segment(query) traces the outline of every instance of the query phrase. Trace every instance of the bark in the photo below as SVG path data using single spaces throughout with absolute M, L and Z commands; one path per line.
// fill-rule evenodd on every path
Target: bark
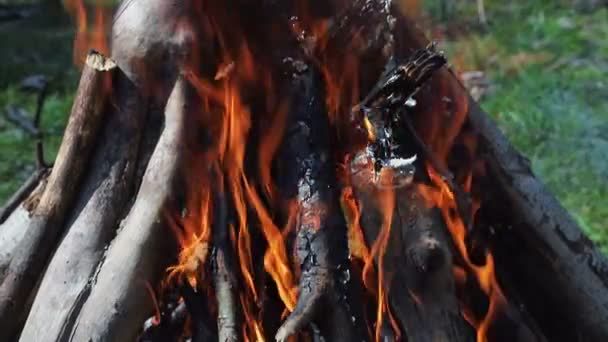
M 105 247 L 111 240 L 134 190 L 134 177 L 140 138 L 143 132 L 143 123 L 145 116 L 144 106 L 132 83 L 122 74 L 118 74 L 114 83 L 114 105 L 106 115 L 108 122 L 92 161 L 93 168 L 84 181 L 78 198 L 76 207 L 68 224 L 67 233 L 63 238 L 46 271 L 21 336 L 21 340 L 55 341 L 63 338 L 63 334 L 69 333 L 82 305 L 86 300 L 90 291 L 90 280 L 102 257 Z
M 295 250 L 300 272 L 296 307 L 282 325 L 275 336 L 277 341 L 283 341 L 309 324 L 325 303 L 332 303 L 335 313 L 348 314 L 339 301 L 339 288 L 335 282 L 340 246 L 331 244 L 338 237 L 346 238 L 346 227 L 339 212 L 337 183 L 333 167 L 330 145 L 329 122 L 323 103 L 323 91 L 319 74 L 311 67 L 302 74 L 295 77 L 289 116 L 281 154 L 282 162 L 290 166 L 284 169 L 282 188 L 288 198 L 295 198 L 298 205 L 298 217 L 296 221 Z M 352 330 L 349 319 L 343 320 L 338 317 L 333 322 L 335 331 L 341 331 L 341 335 L 326 336 L 334 340 L 352 340 Z
M 178 179 L 178 170 L 185 152 L 184 135 L 187 106 L 185 81 L 180 77 L 174 87 L 165 110 L 165 126 L 158 143 L 150 159 L 135 201 L 117 236 L 110 246 L 98 272 L 93 278 L 91 293 L 82 308 L 71 333 L 70 340 L 79 341 L 92 339 L 96 341 L 127 340 L 135 339 L 139 327 L 152 310 L 152 302 L 144 289 L 144 283 L 157 284 L 170 259 L 166 258 L 165 242 L 168 238 L 169 230 L 164 226 L 163 209 L 175 192 Z
M 70 117 L 58 155 L 56 164 L 50 174 L 48 183 L 29 221 L 25 238 L 21 240 L 8 268 L 6 277 L 0 287 L 0 339 L 7 339 L 17 332 L 23 321 L 24 315 L 29 307 L 26 302 L 50 256 L 62 231 L 65 218 L 75 199 L 79 188 L 79 182 L 84 173 L 90 152 L 94 146 L 97 134 L 101 127 L 107 91 L 110 89 L 115 63 L 94 52 L 88 56 Z
M 517 277 L 513 284 L 526 300 L 536 304 L 528 308 L 531 314 L 540 324 L 545 333 L 557 330 L 552 326 L 560 326 L 560 322 L 569 321 L 567 327 L 558 331 L 566 331 L 583 340 L 604 340 L 608 338 L 608 264 L 597 247 L 592 244 L 574 220 L 539 179 L 531 171 L 529 161 L 515 149 L 493 121 L 468 95 L 456 76 L 445 68 L 434 76 L 431 84 L 434 94 L 420 95 L 415 115 L 420 118 L 439 115 L 441 111 L 433 112 L 437 107 L 437 97 L 448 98 L 451 122 L 443 125 L 451 130 L 459 125 L 472 131 L 478 140 L 479 149 L 477 153 L 486 163 L 488 169 L 487 176 L 478 181 L 485 185 L 482 190 L 495 189 L 480 205 L 492 208 L 496 218 L 493 222 L 496 227 L 511 227 L 500 234 L 503 238 L 494 241 L 504 256 L 497 259 L 497 267 Z M 397 19 L 395 32 L 397 56 L 404 57 L 429 44 L 423 34 L 409 20 L 395 11 Z M 517 253 L 507 248 L 507 236 L 519 242 Z M 463 108 L 464 116 L 457 114 Z M 549 302 L 552 310 L 546 311 Z

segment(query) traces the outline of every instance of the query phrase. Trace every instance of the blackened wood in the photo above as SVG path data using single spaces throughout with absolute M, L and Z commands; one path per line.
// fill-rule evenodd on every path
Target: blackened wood
M 386 292 L 392 313 L 399 325 L 401 335 L 409 341 L 474 341 L 474 331 L 460 314 L 456 296 L 452 272 L 453 265 L 451 244 L 439 213 L 427 208 L 415 185 L 394 189 L 394 209 L 388 226 L 383 227 L 383 212 L 390 203 L 385 203 L 386 195 L 373 184 L 354 181 L 353 188 L 361 209 L 360 223 L 368 245 L 373 246 L 382 234 L 389 233 L 384 251 L 379 251 L 375 256 L 376 273 L 382 272 L 384 280 L 382 290 Z M 380 269 L 382 252 L 382 269 Z M 388 232 L 381 231 L 388 228 Z
M 122 73 L 117 73 L 114 83 L 114 96 L 110 99 L 114 105 L 108 108 L 107 123 L 91 162 L 93 167 L 83 182 L 73 213 L 68 221 L 66 233 L 49 263 L 21 336 L 21 340 L 54 341 L 65 338 L 64 334 L 69 334 L 81 307 L 87 299 L 90 288 L 90 281 L 104 253 L 104 249 L 116 232 L 120 220 L 125 213 L 134 191 L 134 174 L 140 139 L 146 114 L 140 97 L 131 81 Z
M 334 340 L 352 341 L 353 328 L 348 314 L 340 300 L 339 287 L 336 283 L 337 267 L 339 260 L 340 245 L 335 241 L 346 240 L 346 226 L 339 211 L 338 201 L 339 191 L 334 171 L 330 146 L 329 120 L 323 102 L 324 92 L 319 73 L 313 68 L 308 67 L 302 74 L 295 74 L 292 84 L 293 89 L 285 137 L 280 150 L 282 166 L 279 184 L 286 197 L 295 199 L 297 206 L 295 249 L 300 272 L 296 307 L 277 332 L 276 339 L 282 341 L 304 328 L 314 319 L 315 315 L 320 314 L 325 303 L 332 303 L 334 329 L 343 333 L 326 336 Z
M 86 165 L 103 122 L 103 110 L 116 65 L 96 52 L 91 52 L 87 58 L 73 107 L 57 157 L 57 161 L 51 172 L 46 188 L 33 212 L 27 229 L 28 233 L 21 241 L 7 271 L 7 275 L 0 287 L 0 339 L 8 339 L 18 331 L 29 308 L 26 302 L 50 256 L 64 227 L 65 218 L 75 199 L 79 188 L 79 183 L 86 169 Z
M 166 313 L 161 313 L 160 322 L 158 322 L 158 317 L 154 316 L 151 317 L 144 322 L 143 330 L 141 335 L 138 340 L 141 342 L 152 342 L 173 341 L 178 339 L 183 333 L 184 326 L 186 319 L 188 316 L 188 310 L 185 302 L 181 302 L 172 310 Z
M 476 134 L 480 148 L 478 152 L 488 167 L 488 176 L 482 178 L 491 184 L 483 188 L 484 192 L 494 188 L 492 199 L 481 203 L 481 207 L 498 205 L 501 209 L 497 212 L 504 220 L 499 226 L 512 227 L 506 234 L 520 241 L 518 255 L 527 255 L 522 258 L 505 258 L 497 261 L 499 268 L 518 275 L 514 284 L 521 293 L 528 293 L 524 299 L 538 304 L 528 308 L 532 316 L 539 322 L 544 322 L 541 327 L 546 333 L 555 330 L 552 326 L 568 322 L 568 330 L 576 332 L 576 337 L 585 340 L 608 340 L 608 263 L 599 250 L 585 235 L 581 229 L 548 189 L 531 171 L 529 161 L 514 148 L 492 119 L 471 99 L 458 79 L 450 70 L 445 69 L 438 72 L 430 82 L 430 89 L 441 93 L 418 97 L 418 117 L 427 117 L 444 114 L 432 111 L 440 97 L 450 100 L 450 109 L 465 109 L 466 114 L 462 125 L 467 126 Z M 409 19 L 394 10 L 396 18 L 395 35 L 396 55 L 405 58 L 414 51 L 427 45 L 428 41 Z M 549 304 L 552 309 L 550 314 L 554 319 L 543 319 L 545 309 Z M 452 121 L 460 118 L 452 116 Z M 497 239 L 496 243 L 500 245 L 501 241 Z
M 217 340 L 217 335 L 213 330 L 209 328 L 209 323 L 210 319 L 209 314 L 209 303 L 204 293 L 196 291 L 187 284 L 186 284 L 180 288 L 180 292 L 183 298 L 192 322 L 192 342 L 201 342 Z
M 140 326 L 152 311 L 152 301 L 145 290 L 145 283 L 157 284 L 163 274 L 169 260 L 166 256 L 165 242 L 169 240 L 170 232 L 165 225 L 163 210 L 174 194 L 178 181 L 179 168 L 186 149 L 184 144 L 187 106 L 186 92 L 188 86 L 183 79 L 179 78 L 174 87 L 165 110 L 165 127 L 150 159 L 135 201 L 120 230 L 110 246 L 106 256 L 93 280 L 91 292 L 86 302 L 81 309 L 70 337 L 73 341 L 88 340 L 133 340 L 137 335 Z

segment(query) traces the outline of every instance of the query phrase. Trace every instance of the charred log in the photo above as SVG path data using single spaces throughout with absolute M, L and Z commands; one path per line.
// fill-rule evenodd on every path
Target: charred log
M 298 299 L 294 311 L 289 315 L 276 334 L 277 341 L 283 341 L 304 328 L 313 321 L 321 306 L 329 303 L 348 318 L 334 321 L 334 331 L 342 333 L 331 336 L 335 340 L 352 340 L 349 316 L 341 303 L 335 277 L 340 256 L 334 252 L 341 248 L 333 244 L 346 236 L 345 225 L 339 213 L 338 200 L 338 191 L 331 160 L 329 122 L 322 102 L 323 94 L 319 74 L 312 68 L 308 67 L 302 74 L 294 76 L 291 107 L 280 159 L 290 166 L 283 169 L 283 188 L 288 198 L 295 197 L 298 211 L 295 241 L 296 259 L 299 263 L 300 275 L 298 289 Z

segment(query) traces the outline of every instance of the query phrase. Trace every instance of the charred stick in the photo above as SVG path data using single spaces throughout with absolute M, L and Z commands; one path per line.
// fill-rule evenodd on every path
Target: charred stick
M 323 304 L 338 300 L 337 289 L 334 278 L 337 267 L 336 256 L 331 254 L 340 246 L 331 246 L 331 240 L 341 234 L 346 237 L 345 225 L 338 211 L 338 196 L 331 158 L 329 135 L 329 121 L 323 105 L 323 96 L 319 74 L 313 68 L 308 68 L 304 73 L 294 76 L 292 99 L 286 136 L 281 149 L 283 160 L 289 167 L 284 172 L 286 197 L 295 197 L 298 207 L 295 247 L 300 272 L 297 303 L 295 308 L 282 325 L 275 336 L 277 341 L 284 341 L 313 321 L 315 315 Z M 333 336 L 339 339 L 350 340 L 349 333 L 353 331 L 347 325 L 335 328 L 343 332 L 343 336 Z M 337 319 L 334 324 L 346 324 L 350 321 L 340 323 Z
M 140 342 L 152 342 L 173 341 L 178 339 L 182 333 L 183 328 L 188 314 L 188 310 L 185 302 L 181 302 L 171 310 L 163 310 L 160 315 L 160 318 L 155 316 L 151 317 L 144 322 L 142 334 L 139 339 Z
M 110 84 L 116 65 L 110 60 L 106 59 L 98 53 L 92 52 L 87 58 L 72 111 L 58 155 L 57 162 L 50 175 L 48 183 L 39 203 L 32 213 L 33 218 L 30 223 L 27 236 L 21 242 L 18 250 L 9 266 L 8 275 L 0 287 L 0 339 L 9 339 L 21 325 L 24 313 L 28 311 L 27 299 L 35 284 L 62 231 L 64 220 L 75 198 L 79 182 L 86 168 L 85 164 L 92 149 L 103 121 L 103 108 L 106 102 L 106 91 Z
M 192 342 L 201 342 L 218 340 L 217 335 L 209 328 L 208 303 L 203 293 L 195 291 L 186 281 L 180 289 L 181 294 L 192 322 Z

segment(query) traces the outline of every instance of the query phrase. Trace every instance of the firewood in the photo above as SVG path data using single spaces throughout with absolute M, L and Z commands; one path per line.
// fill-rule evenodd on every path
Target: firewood
M 208 302 L 205 297 L 204 293 L 198 292 L 192 289 L 189 285 L 185 285 L 180 288 L 180 292 L 183 298 L 191 318 L 192 324 L 192 342 L 202 342 L 215 340 L 219 339 L 208 326 Z
M 513 284 L 530 304 L 537 303 L 528 307 L 532 317 L 546 324 L 540 328 L 546 332 L 555 331 L 554 326 L 565 320 L 572 323 L 566 328 L 559 330 L 585 340 L 604 340 L 608 338 L 608 263 L 599 250 L 583 233 L 581 229 L 545 186 L 532 172 L 528 161 L 513 147 L 488 114 L 483 111 L 467 93 L 455 74 L 447 69 L 438 71 L 431 81 L 430 88 L 441 92 L 420 94 L 415 118 L 427 118 L 438 115 L 436 101 L 441 97 L 451 100 L 449 104 L 453 111 L 465 109 L 463 113 L 452 115 L 452 123 L 443 125 L 454 131 L 453 125 L 468 127 L 475 135 L 480 147 L 477 153 L 486 164 L 488 171 L 482 181 L 487 183 L 483 190 L 494 189 L 480 205 L 495 208 L 496 225 L 512 228 L 501 233 L 502 239 L 495 239 L 496 249 L 503 251 L 504 257 L 497 258 L 497 267 L 518 276 Z M 395 52 L 398 57 L 406 58 L 415 50 L 427 45 L 428 41 L 409 19 L 395 9 Z M 518 253 L 507 247 L 508 236 L 517 241 Z M 547 315 L 546 309 L 549 304 L 551 308 L 551 315 Z M 545 315 L 556 319 L 543 319 Z
M 26 302 L 62 231 L 64 220 L 76 197 L 79 183 L 84 173 L 90 152 L 94 146 L 97 135 L 103 121 L 103 110 L 115 67 L 114 63 L 94 51 L 88 56 L 81 78 L 78 91 L 55 165 L 52 170 L 45 190 L 29 221 L 25 238 L 21 240 L 8 268 L 6 276 L 0 288 L 0 339 L 8 339 L 18 330 L 22 323 L 24 313 L 28 308 Z
M 314 68 L 308 67 L 302 74 L 295 76 L 291 104 L 286 133 L 281 150 L 281 160 L 290 167 L 283 168 L 284 186 L 283 191 L 290 197 L 294 196 L 298 206 L 295 243 L 296 259 L 299 263 L 300 274 L 296 307 L 281 326 L 275 336 L 277 341 L 285 341 L 290 336 L 303 328 L 312 321 L 324 303 L 334 303 L 336 313 L 341 311 L 334 271 L 337 266 L 337 252 L 341 247 L 332 245 L 332 241 L 342 234 L 343 239 L 346 235 L 346 228 L 339 213 L 337 184 L 331 161 L 329 124 L 323 103 L 321 77 Z M 342 335 L 331 336 L 337 340 L 351 341 L 350 319 L 342 320 L 338 317 L 332 322 Z
M 398 182 L 399 186 L 392 189 L 383 186 L 393 181 L 390 169 L 385 168 L 380 176 L 391 178 L 380 183 L 369 182 L 374 176 L 373 166 L 365 161 L 368 157 L 360 155 L 354 159 L 351 165 L 353 172 L 352 184 L 355 196 L 361 209 L 360 224 L 364 232 L 367 244 L 372 247 L 372 254 L 378 277 L 383 277 L 383 282 L 377 284 L 377 291 L 384 291 L 390 307 L 402 333 L 411 341 L 441 340 L 450 341 L 469 341 L 473 339 L 474 333 L 468 324 L 460 314 L 456 299 L 452 271 L 452 248 L 440 217 L 427 208 L 421 195 L 415 185 L 407 185 L 405 180 Z M 386 324 L 388 320 L 382 317 L 377 318 Z
M 26 227 L 27 227 L 31 218 L 29 211 L 31 207 L 39 198 L 44 189 L 48 175 L 48 170 L 42 173 L 42 177 L 35 185 L 34 189 L 27 194 L 28 198 L 16 203 L 16 207 L 11 211 L 6 219 L 0 226 L 0 284 L 5 276 L 5 272 L 10 263 L 13 256 L 20 242 L 27 233 Z M 29 179 L 22 189 L 27 185 L 31 187 Z M 22 191 L 21 188 L 18 193 Z
M 145 116 L 144 106 L 132 83 L 121 73 L 117 73 L 114 85 L 114 95 L 112 102 L 117 105 L 112 107 L 107 114 L 107 123 L 91 162 L 95 167 L 86 177 L 81 188 L 72 217 L 68 220 L 67 231 L 48 266 L 21 335 L 21 340 L 59 340 L 63 338 L 62 334 L 70 332 L 78 313 L 78 308 L 86 301 L 91 285 L 90 280 L 104 252 L 104 248 L 114 235 L 119 222 L 134 191 L 134 176 L 140 139 L 143 132 L 143 123 Z
M 90 295 L 80 311 L 73 329 L 70 335 L 73 340 L 135 340 L 139 327 L 152 310 L 152 303 L 144 288 L 144 283 L 156 284 L 166 267 L 167 259 L 165 255 L 164 243 L 169 232 L 165 227 L 163 216 L 163 209 L 174 193 L 177 184 L 179 167 L 185 152 L 184 135 L 187 106 L 187 83 L 180 77 L 175 84 L 165 110 L 165 127 L 149 162 L 135 201 L 120 230 L 108 250 L 107 254 L 94 278 Z
M 226 196 L 216 186 L 214 199 L 215 211 L 213 227 L 214 243 L 215 249 L 213 259 L 213 278 L 218 310 L 217 320 L 218 336 L 219 341 L 234 342 L 242 340 L 240 330 L 240 318 L 237 311 L 238 303 L 237 292 L 236 271 L 233 252 L 230 247 L 230 236 L 227 213 L 228 207 Z

